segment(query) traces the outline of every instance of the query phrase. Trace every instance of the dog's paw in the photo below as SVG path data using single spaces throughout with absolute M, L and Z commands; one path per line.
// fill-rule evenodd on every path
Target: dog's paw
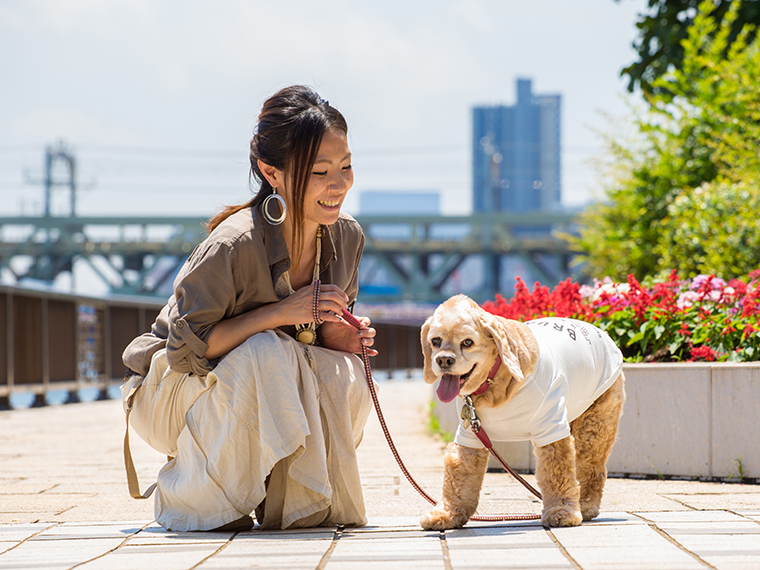
M 455 514 L 438 507 L 423 516 L 420 522 L 421 527 L 426 530 L 447 530 L 457 528 L 461 528 L 469 519 L 462 514 Z
M 576 507 L 574 508 L 569 505 L 565 504 L 552 507 L 544 508 L 542 515 L 542 524 L 546 527 L 562 527 L 579 526 L 583 519 L 581 512 Z
M 600 514 L 600 510 L 598 505 L 592 502 L 584 503 L 582 500 L 581 505 L 581 512 L 583 521 L 589 521 L 595 518 Z

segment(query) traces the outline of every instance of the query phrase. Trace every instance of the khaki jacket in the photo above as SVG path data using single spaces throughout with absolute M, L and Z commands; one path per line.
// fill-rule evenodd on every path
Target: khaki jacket
M 134 339 L 123 352 L 123 363 L 142 377 L 149 371 L 152 355 L 166 346 L 169 365 L 174 371 L 204 376 L 217 365 L 218 360 L 208 360 L 204 356 L 208 349 L 206 341 L 215 323 L 279 300 L 274 285 L 291 264 L 281 226 L 274 226 L 265 221 L 255 209 L 247 208 L 231 216 L 221 224 L 191 253 L 174 282 L 174 293 L 161 311 L 150 331 Z M 336 223 L 328 227 L 323 237 L 320 270 L 320 282 L 337 285 L 349 296 L 349 304 L 355 303 L 358 292 L 358 269 L 364 243 L 362 228 L 351 216 L 342 213 Z M 282 330 L 292 336 L 295 331 L 294 327 L 287 327 Z

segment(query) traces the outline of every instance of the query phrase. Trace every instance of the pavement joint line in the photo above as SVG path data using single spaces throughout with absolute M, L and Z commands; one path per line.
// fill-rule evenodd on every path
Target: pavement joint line
M 659 494 L 657 495 L 667 500 L 670 500 L 679 504 L 685 507 L 691 511 L 699 511 L 700 509 L 695 508 L 688 504 L 673 497 L 669 496 L 666 494 Z
M 685 547 L 679 542 L 653 522 L 649 522 L 648 526 L 664 538 L 683 552 L 690 556 L 706 567 L 712 570 L 718 570 L 716 567 L 710 564 L 695 553 Z
M 446 538 L 445 531 L 439 531 L 440 542 L 442 550 L 444 566 L 444 570 L 454 570 L 451 563 L 450 554 Z
M 239 531 L 233 533 L 226 542 L 221 545 L 213 552 L 201 560 L 196 564 L 189 568 L 189 570 L 194 570 L 221 552 L 225 549 L 231 544 L 233 540 L 240 533 Z
M 122 542 L 115 547 L 103 553 L 88 560 L 82 561 L 72 566 L 67 570 L 73 570 L 73 569 L 89 563 L 104 557 L 116 551 L 122 547 L 136 535 L 152 524 L 152 521 L 151 521 L 135 532 L 126 536 Z
M 760 520 L 756 519 L 753 518 L 745 515 L 740 512 L 734 511 L 729 509 L 725 509 L 725 511 L 737 515 L 750 522 L 754 522 L 755 524 L 760 525 Z
M 337 546 L 338 542 L 342 535 L 344 529 L 344 525 L 337 525 L 337 526 L 332 539 L 330 545 L 327 550 L 323 555 L 318 564 L 315 570 L 324 570 L 326 567 L 333 552 Z
M 0 552 L 0 555 L 3 555 L 13 550 L 18 547 L 42 533 L 55 527 L 60 525 L 60 523 L 54 523 L 49 526 L 40 530 L 37 532 L 21 540 L 11 547 L 4 551 Z M 35 522 L 30 524 L 36 524 Z
M 575 570 L 583 570 L 580 564 L 571 556 L 569 552 L 565 547 L 554 534 L 551 528 L 543 527 L 546 534 L 559 550 L 563 556 L 567 559 Z

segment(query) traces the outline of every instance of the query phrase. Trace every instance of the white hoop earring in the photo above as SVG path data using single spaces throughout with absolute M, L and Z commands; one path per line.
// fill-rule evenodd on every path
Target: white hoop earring
M 263 217 L 272 225 L 280 225 L 285 220 L 287 212 L 286 202 L 282 196 L 278 195 L 275 188 L 273 188 L 273 192 L 263 200 L 261 208 Z M 279 217 L 272 216 L 269 212 L 269 206 L 272 199 L 280 203 L 281 213 Z

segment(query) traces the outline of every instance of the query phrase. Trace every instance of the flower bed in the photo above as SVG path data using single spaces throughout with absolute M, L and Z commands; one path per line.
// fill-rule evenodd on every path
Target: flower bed
M 508 300 L 498 294 L 494 301 L 486 301 L 482 307 L 491 313 L 516 320 L 525 321 L 546 316 L 570 317 L 590 322 L 607 331 L 620 348 L 629 362 L 755 361 L 760 359 L 760 271 L 753 272 L 745 280 L 735 279 L 728 282 L 716 276 L 700 275 L 692 279 L 680 279 L 674 270 L 666 279 L 650 279 L 642 284 L 631 274 L 625 283 L 617 283 L 607 278 L 592 285 L 581 285 L 568 279 L 551 290 L 537 282 L 532 291 L 518 277 L 514 296 Z

